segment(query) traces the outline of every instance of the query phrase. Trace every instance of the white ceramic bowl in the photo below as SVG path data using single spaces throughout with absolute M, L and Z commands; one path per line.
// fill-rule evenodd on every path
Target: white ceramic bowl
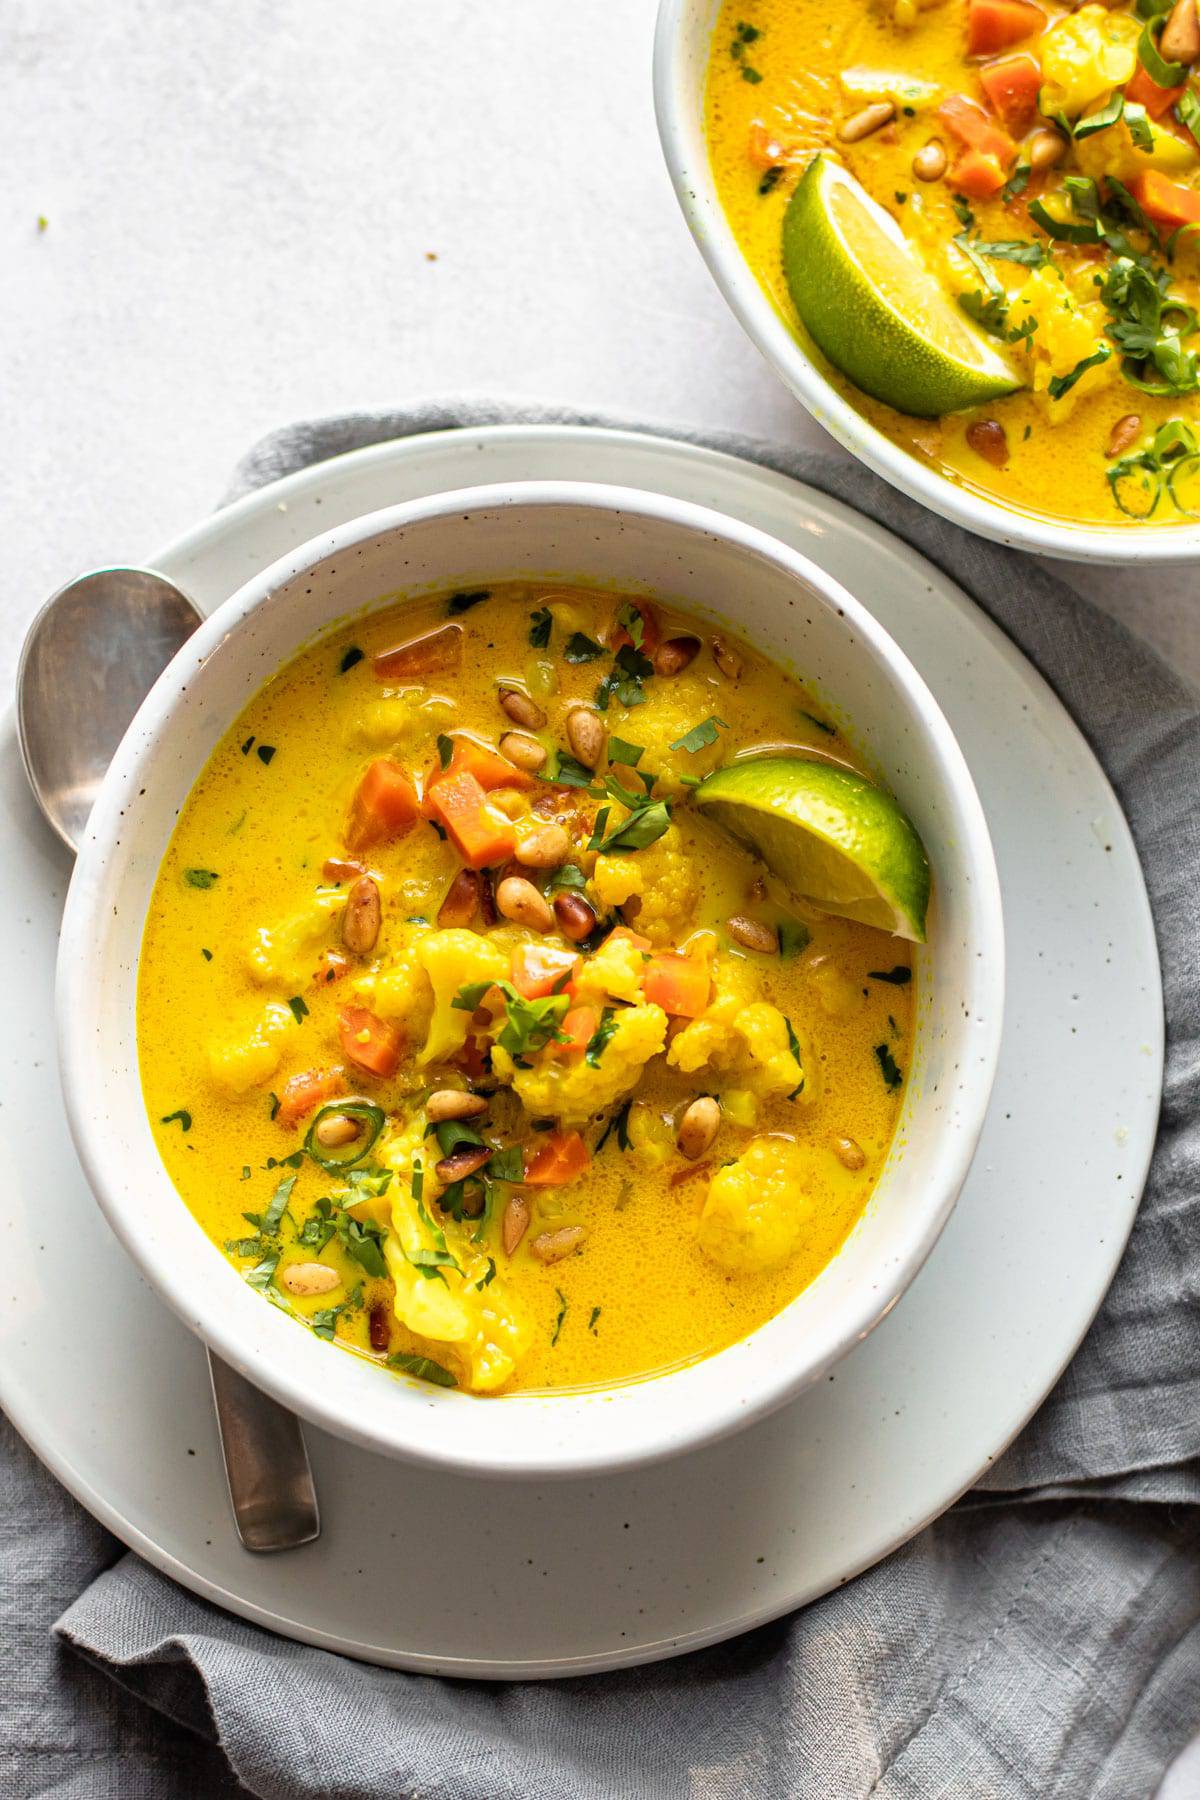
M 1080 525 L 1020 511 L 956 484 L 903 450 L 870 423 L 837 390 L 773 304 L 744 257 L 718 197 L 708 154 L 704 129 L 704 95 L 711 40 L 722 0 L 660 0 L 654 54 L 654 94 L 659 133 L 667 165 L 685 218 L 718 287 L 744 329 L 779 377 L 830 434 L 877 474 L 941 516 L 1003 544 L 1066 559 L 1116 564 L 1193 562 L 1200 554 L 1200 526 L 1138 527 L 1131 522 L 1105 527 Z
M 165 672 L 131 725 L 102 787 L 74 873 L 62 928 L 57 999 L 62 1075 L 71 1127 L 86 1173 L 108 1219 L 151 1284 L 219 1355 L 308 1419 L 379 1452 L 490 1474 L 570 1474 L 650 1461 L 735 1429 L 778 1405 L 833 1364 L 879 1321 L 915 1275 L 951 1212 L 981 1129 L 998 1055 L 1003 991 L 1003 932 L 996 868 L 980 804 L 961 753 L 932 695 L 904 655 L 858 602 L 803 557 L 763 534 L 694 505 L 620 488 L 564 483 L 533 483 L 448 493 L 359 518 L 298 549 L 250 581 L 211 616 Z M 801 672 L 853 735 L 915 821 L 929 851 L 935 882 L 930 945 L 919 959 L 913 1068 L 897 1141 L 870 1207 L 838 1257 L 781 1315 L 721 1355 L 659 1378 L 583 1395 L 484 1400 L 395 1378 L 319 1340 L 249 1289 L 188 1213 L 159 1161 L 141 1097 L 135 1036 L 135 989 L 143 923 L 154 880 L 180 808 L 217 740 L 265 680 L 328 624 L 359 608 L 393 604 L 397 588 L 412 594 L 522 576 L 578 579 L 662 594 L 732 626 Z

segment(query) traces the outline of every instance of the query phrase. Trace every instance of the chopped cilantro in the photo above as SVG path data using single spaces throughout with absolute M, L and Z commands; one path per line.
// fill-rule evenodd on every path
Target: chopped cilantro
M 618 1148 L 624 1152 L 630 1148 L 631 1142 L 628 1132 L 628 1123 L 632 1102 L 628 1100 L 611 1115 L 596 1146 L 596 1155 L 602 1150 L 615 1130 Z
M 346 649 L 339 663 L 339 672 L 345 674 L 359 662 L 364 659 L 364 652 L 358 645 L 351 645 Z
M 617 652 L 613 667 L 605 676 L 595 691 L 595 701 L 600 710 L 607 710 L 613 696 L 628 709 L 643 703 L 646 699 L 643 682 L 654 674 L 653 662 L 633 645 L 625 645 Z
M 604 1050 L 610 1041 L 617 1028 L 617 1013 L 615 1008 L 607 1007 L 603 1009 L 599 1025 L 586 1046 L 585 1061 L 590 1067 L 598 1067 Z
M 616 849 L 639 850 L 647 847 L 663 835 L 670 826 L 670 800 L 661 800 L 645 803 L 599 845 L 600 852 L 606 853 Z
M 276 747 L 272 745 L 262 744 L 260 743 L 257 748 L 257 756 L 264 765 L 269 765 L 276 753 Z
M 560 1303 L 560 1307 L 556 1318 L 550 1342 L 552 1348 L 557 1345 L 561 1331 L 568 1309 L 568 1302 L 560 1289 L 556 1288 L 555 1292 Z
M 296 995 L 289 998 L 287 1003 L 299 1025 L 309 1013 L 309 1009 L 302 996 Z
M 202 946 L 201 951 L 202 957 L 207 961 L 211 962 L 213 959 L 213 955 L 212 951 Z
M 790 1052 L 803 1072 L 803 1063 L 801 1047 L 790 1018 L 785 1018 Z M 802 1078 L 799 1084 L 786 1096 L 789 1101 L 794 1101 L 804 1091 L 805 1083 L 802 1072 Z
M 528 641 L 532 648 L 545 648 L 549 645 L 553 623 L 553 618 L 549 608 L 543 607 L 531 613 Z
M 901 1085 L 903 1077 L 888 1045 L 884 1043 L 874 1047 L 874 1053 L 879 1065 L 884 1081 L 890 1090 L 895 1090 Z
M 644 753 L 644 746 L 633 744 L 615 736 L 608 741 L 608 759 L 610 763 L 636 768 Z
M 718 728 L 729 729 L 725 722 L 714 716 L 709 716 L 669 746 L 672 750 L 680 750 L 692 754 L 717 742 Z
M 784 958 L 798 955 L 807 947 L 811 940 L 811 933 L 806 925 L 799 921 L 788 919 L 780 921 L 778 928 L 779 950 L 780 956 Z
M 588 1330 L 594 1333 L 596 1324 L 601 1314 L 602 1308 L 596 1305 L 591 1311 L 588 1322 Z
M 439 734 L 436 739 L 436 744 L 440 765 L 443 770 L 448 767 L 454 751 L 453 739 L 444 734 Z
M 162 1117 L 160 1122 L 164 1124 L 175 1122 L 179 1122 L 182 1132 L 186 1134 L 190 1130 L 192 1122 L 192 1115 L 185 1109 L 180 1109 Z
M 868 971 L 868 979 L 897 986 L 904 986 L 910 984 L 912 977 L 912 969 L 905 965 L 897 965 L 886 971 Z
M 387 1357 L 387 1366 L 395 1371 L 408 1374 L 432 1384 L 448 1388 L 458 1387 L 457 1378 L 442 1365 L 425 1356 L 403 1353 L 393 1353 Z
M 575 631 L 568 640 L 563 652 L 566 662 L 574 664 L 587 663 L 598 659 L 604 655 L 604 650 L 600 645 L 580 631 Z
M 454 592 L 449 598 L 447 610 L 449 616 L 461 615 L 490 598 L 491 590 L 480 589 Z
M 184 880 L 187 885 L 199 889 L 211 889 L 220 877 L 215 871 L 197 868 L 184 869 Z

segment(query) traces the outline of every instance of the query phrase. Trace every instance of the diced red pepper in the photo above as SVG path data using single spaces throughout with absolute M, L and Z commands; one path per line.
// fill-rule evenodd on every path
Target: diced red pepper
M 338 1013 L 339 1036 L 343 1053 L 358 1068 L 369 1074 L 386 1079 L 394 1075 L 399 1064 L 402 1042 L 400 1034 L 395 1027 L 380 1019 L 368 1009 L 357 1006 L 345 1006 Z
M 347 842 L 352 850 L 359 850 L 383 841 L 405 835 L 423 817 L 415 789 L 401 765 L 389 758 L 381 758 L 369 765 L 361 779 L 352 804 L 347 830 Z
M 430 814 L 440 822 L 461 858 L 470 868 L 479 869 L 500 864 L 511 857 L 517 844 L 512 823 L 488 804 L 486 792 L 474 774 L 465 768 L 453 773 L 448 769 L 426 794 Z
M 969 0 L 967 27 L 967 48 L 970 55 L 992 55 L 1021 41 L 1045 26 L 1046 14 L 1029 0 Z
M 581 963 L 580 955 L 551 946 L 529 943 L 515 947 L 511 961 L 511 983 L 523 997 L 530 999 L 546 997 L 556 992 L 571 992 L 571 982 Z
M 549 1134 L 525 1166 L 524 1181 L 526 1185 L 545 1186 L 563 1185 L 579 1176 L 590 1164 L 590 1153 L 578 1131 L 556 1131 Z
M 645 971 L 644 991 L 647 1001 L 659 1005 L 670 1015 L 694 1018 L 703 1013 L 708 1003 L 711 981 L 708 965 L 698 959 L 686 957 L 677 952 L 660 952 L 651 956 Z
M 986 65 L 980 71 L 980 81 L 992 106 L 1010 131 L 1017 136 L 1023 136 L 1033 125 L 1038 115 L 1038 101 L 1041 84 L 1041 68 L 1033 56 L 1024 52 Z
M 290 1078 L 280 1095 L 276 1121 L 286 1128 L 291 1128 L 301 1119 L 324 1103 L 346 1092 L 346 1082 L 341 1068 L 315 1069 L 300 1073 Z

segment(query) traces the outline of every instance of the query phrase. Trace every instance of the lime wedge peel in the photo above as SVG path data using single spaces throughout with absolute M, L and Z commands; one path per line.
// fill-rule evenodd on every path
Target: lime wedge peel
M 693 792 L 693 799 L 706 816 L 753 849 L 791 889 L 824 911 L 861 922 L 913 942 L 924 942 L 931 881 L 927 856 L 916 830 L 892 796 L 862 776 L 827 763 L 793 756 L 751 758 L 729 764 L 706 778 Z
M 806 329 L 831 363 L 867 393 L 905 413 L 928 418 L 967 408 L 1015 391 L 1022 383 L 1011 365 L 947 296 L 937 278 L 922 266 L 893 219 L 842 166 L 819 154 L 807 168 L 785 212 L 783 231 L 783 270 L 794 304 Z

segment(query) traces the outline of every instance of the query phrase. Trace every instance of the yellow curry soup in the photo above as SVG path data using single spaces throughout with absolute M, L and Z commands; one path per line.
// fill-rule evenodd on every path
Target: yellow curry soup
M 428 1380 L 486 1393 L 578 1388 L 650 1375 L 724 1349 L 776 1314 L 830 1262 L 868 1201 L 896 1129 L 913 1036 L 910 946 L 805 904 L 688 801 L 695 782 L 733 757 L 769 748 L 857 769 L 857 755 L 799 683 L 748 646 L 641 598 L 513 584 L 380 610 L 313 643 L 267 683 L 216 749 L 181 813 L 149 905 L 139 974 L 138 1041 L 146 1106 L 167 1171 L 202 1227 L 255 1288 L 332 1342 Z
M 1094 525 L 1177 524 L 1200 516 L 1200 458 L 1196 439 L 1200 287 L 1194 227 L 1200 223 L 1200 31 L 1195 0 L 1068 7 L 1022 0 L 885 0 L 833 9 L 817 0 L 727 0 L 714 33 L 705 111 L 711 163 L 721 201 L 748 262 L 791 327 L 804 335 L 785 268 L 783 222 L 814 157 L 843 166 L 900 228 L 914 258 L 933 277 L 959 317 L 1007 361 L 1016 391 L 928 418 L 883 403 L 906 353 L 899 344 L 853 345 L 856 309 L 845 308 L 846 356 L 829 342 L 812 352 L 845 396 L 895 442 L 953 480 L 1022 510 Z M 839 370 L 842 361 L 877 369 L 855 386 Z

